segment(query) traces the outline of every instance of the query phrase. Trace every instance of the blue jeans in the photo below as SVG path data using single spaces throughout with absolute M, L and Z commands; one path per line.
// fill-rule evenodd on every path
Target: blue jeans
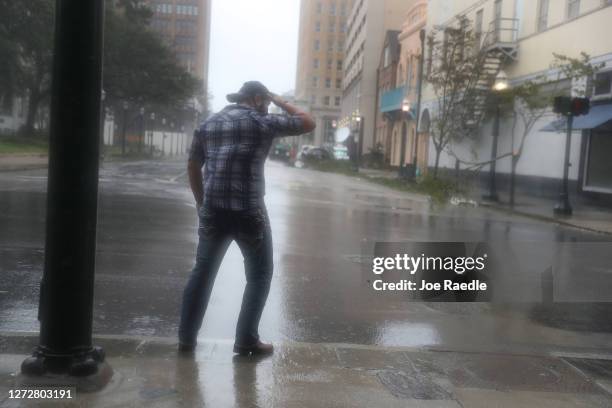
M 246 284 L 236 330 L 235 344 L 246 346 L 255 344 L 259 339 L 258 330 L 259 322 L 269 292 L 273 269 L 272 239 L 269 220 L 265 207 L 262 205 L 257 208 L 244 211 L 235 211 L 201 207 L 199 211 L 199 240 L 195 266 L 184 290 L 179 329 L 179 341 L 184 344 L 196 344 L 197 334 L 200 329 L 219 267 L 228 247 L 232 240 L 236 241 L 244 257 Z

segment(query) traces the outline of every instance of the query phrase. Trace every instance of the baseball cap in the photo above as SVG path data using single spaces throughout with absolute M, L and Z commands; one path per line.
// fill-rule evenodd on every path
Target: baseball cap
M 229 102 L 235 103 L 240 102 L 247 98 L 252 97 L 258 94 L 265 95 L 270 94 L 269 90 L 262 83 L 258 81 L 249 81 L 244 83 L 240 90 L 238 92 L 229 94 L 226 97 Z

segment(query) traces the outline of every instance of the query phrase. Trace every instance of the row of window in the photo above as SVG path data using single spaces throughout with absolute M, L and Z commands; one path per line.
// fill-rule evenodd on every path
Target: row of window
M 315 58 L 313 61 L 313 68 L 318 69 L 320 66 L 319 61 L 320 60 Z M 336 69 L 340 71 L 342 70 L 342 60 L 337 60 L 336 65 Z M 329 59 L 327 61 L 327 69 L 330 69 L 330 71 L 333 67 L 333 60 Z
M 546 30 L 548 27 L 548 20 L 550 4 L 550 0 L 539 0 L 537 12 L 537 30 L 538 32 Z M 566 0 L 566 13 L 567 19 L 572 19 L 576 18 L 580 15 L 581 9 L 581 0 Z M 612 5 L 612 0 L 601 0 L 603 5 Z
M 155 10 L 157 13 L 164 14 L 171 14 L 175 12 L 180 15 L 186 15 L 197 16 L 199 12 L 198 6 L 188 5 L 178 5 L 174 6 L 173 4 L 158 4 Z
M 344 42 L 341 38 L 336 42 L 331 38 L 329 38 L 327 44 L 327 52 L 333 52 L 334 50 L 334 45 L 336 45 L 336 52 L 343 52 L 344 50 Z M 320 51 L 321 47 L 320 40 L 316 39 L 313 44 L 314 48 L 314 51 Z
M 336 25 L 335 21 L 330 21 L 328 27 L 328 31 L 331 32 L 336 32 Z M 317 32 L 321 32 L 321 23 L 320 21 L 316 21 L 315 26 L 315 31 Z M 346 32 L 347 26 L 346 28 L 346 23 L 342 22 L 340 24 L 340 32 Z
M 329 7 L 329 14 L 333 16 L 337 15 L 337 6 L 335 2 L 332 2 Z M 343 1 L 340 5 L 340 14 L 341 16 L 345 16 L 347 12 L 347 5 L 345 1 Z M 316 8 L 317 14 L 322 14 L 324 10 L 323 9 L 323 4 L 319 1 Z
M 318 88 L 319 86 L 319 77 L 317 76 L 313 76 L 312 79 L 312 87 L 314 88 Z M 325 81 L 325 88 L 327 89 L 331 89 L 332 83 L 332 82 L 331 78 L 326 78 Z M 341 78 L 337 78 L 339 79 L 336 79 L 336 89 L 340 89 L 342 84 Z
M 331 97 L 329 96 L 323 96 L 321 100 L 322 105 L 327 106 L 331 106 Z M 338 107 L 339 105 L 340 107 L 341 99 L 338 95 L 337 97 L 334 97 L 334 106 Z M 317 104 L 316 95 L 311 95 L 310 105 L 315 105 Z

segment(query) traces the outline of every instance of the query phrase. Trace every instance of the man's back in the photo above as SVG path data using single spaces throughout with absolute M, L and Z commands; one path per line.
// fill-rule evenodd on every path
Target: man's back
M 245 210 L 259 205 L 265 193 L 264 165 L 273 137 L 303 133 L 302 120 L 296 116 L 263 114 L 248 106 L 237 104 L 228 106 L 202 124 L 194 135 L 194 141 L 190 155 L 190 160 L 199 160 L 205 164 L 204 193 L 204 205 L 208 207 L 235 210 Z

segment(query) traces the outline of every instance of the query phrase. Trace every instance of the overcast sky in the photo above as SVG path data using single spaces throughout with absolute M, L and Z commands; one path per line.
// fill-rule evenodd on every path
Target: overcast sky
M 236 92 L 245 81 L 252 80 L 259 80 L 273 92 L 281 94 L 294 89 L 296 69 L 297 49 L 299 21 L 299 0 L 212 0 L 210 64 L 209 69 L 209 89 L 213 96 L 212 109 L 217 112 L 228 103 L 224 97 L 229 93 Z

